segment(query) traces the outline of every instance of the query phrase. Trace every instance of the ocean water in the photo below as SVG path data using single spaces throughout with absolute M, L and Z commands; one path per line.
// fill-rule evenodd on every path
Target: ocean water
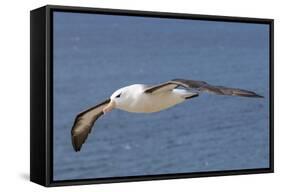
M 54 139 L 53 180 L 79 179 L 164 174 L 263 168 L 269 167 L 269 33 L 269 26 L 264 24 L 253 24 L 207 21 L 182 20 L 136 17 L 54 12 Z M 174 78 L 181 78 L 207 81 L 212 84 L 253 90 L 266 98 L 260 99 L 212 95 L 204 93 L 197 97 L 174 107 L 157 113 L 149 114 L 137 114 L 116 110 L 100 118 L 96 123 L 81 151 L 77 153 L 72 148 L 70 132 L 76 115 L 80 112 L 101 102 L 107 98 L 117 89 L 124 86 L 137 83 L 154 84 L 164 82 Z

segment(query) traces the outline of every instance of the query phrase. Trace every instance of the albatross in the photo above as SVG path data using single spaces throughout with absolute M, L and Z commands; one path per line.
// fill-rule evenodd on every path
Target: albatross
M 151 113 L 158 112 L 176 105 L 195 97 L 199 96 L 199 93 L 204 92 L 219 95 L 237 96 L 255 98 L 263 98 L 263 96 L 259 95 L 252 91 L 236 88 L 230 88 L 228 87 L 211 85 L 204 81 L 189 80 L 181 79 L 174 79 L 163 83 L 154 85 L 136 84 L 130 85 L 116 90 L 109 98 L 95 106 L 88 109 L 78 114 L 75 119 L 71 132 L 72 144 L 75 151 L 79 151 L 86 140 L 97 119 L 103 115 L 113 110 L 114 108 L 133 113 Z

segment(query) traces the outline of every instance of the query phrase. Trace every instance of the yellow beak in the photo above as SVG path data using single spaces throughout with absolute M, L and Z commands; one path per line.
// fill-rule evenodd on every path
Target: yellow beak
M 113 100 L 111 100 L 108 105 L 104 108 L 103 107 L 103 112 L 104 114 L 112 111 L 116 104 L 115 103 Z

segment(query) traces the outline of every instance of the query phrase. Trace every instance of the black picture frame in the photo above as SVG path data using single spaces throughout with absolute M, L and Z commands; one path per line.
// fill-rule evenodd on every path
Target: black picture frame
M 235 175 L 246 174 L 269 173 L 274 172 L 274 132 L 273 128 L 274 116 L 274 102 L 273 77 L 274 71 L 273 67 L 274 59 L 274 19 L 249 18 L 241 17 L 233 17 L 206 15 L 185 14 L 179 13 L 155 12 L 128 10 L 107 9 L 82 7 L 59 6 L 53 5 L 49 5 L 30 11 L 30 47 L 31 79 L 31 96 L 30 101 L 31 105 L 30 120 L 31 124 L 30 129 L 30 180 L 44 186 L 51 186 L 74 185 L 120 182 L 155 180 L 184 178 Z M 138 176 L 120 177 L 96 179 L 67 180 L 61 181 L 53 181 L 53 129 L 52 125 L 53 119 L 52 113 L 53 107 L 53 37 L 52 33 L 53 29 L 53 11 L 106 14 L 113 15 L 122 15 L 147 17 L 166 18 L 219 21 L 268 24 L 270 26 L 269 39 L 270 57 L 269 73 L 270 104 L 269 108 L 270 112 L 270 153 L 269 157 L 270 163 L 270 168 L 223 171 L 218 171 L 194 173 L 166 174 L 160 175 Z

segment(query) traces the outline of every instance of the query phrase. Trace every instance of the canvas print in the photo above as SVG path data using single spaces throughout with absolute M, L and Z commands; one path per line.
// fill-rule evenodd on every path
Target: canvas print
M 57 181 L 172 174 L 258 169 L 270 167 L 269 102 L 269 31 L 269 24 L 256 23 L 166 18 L 54 11 L 53 18 L 53 180 Z

